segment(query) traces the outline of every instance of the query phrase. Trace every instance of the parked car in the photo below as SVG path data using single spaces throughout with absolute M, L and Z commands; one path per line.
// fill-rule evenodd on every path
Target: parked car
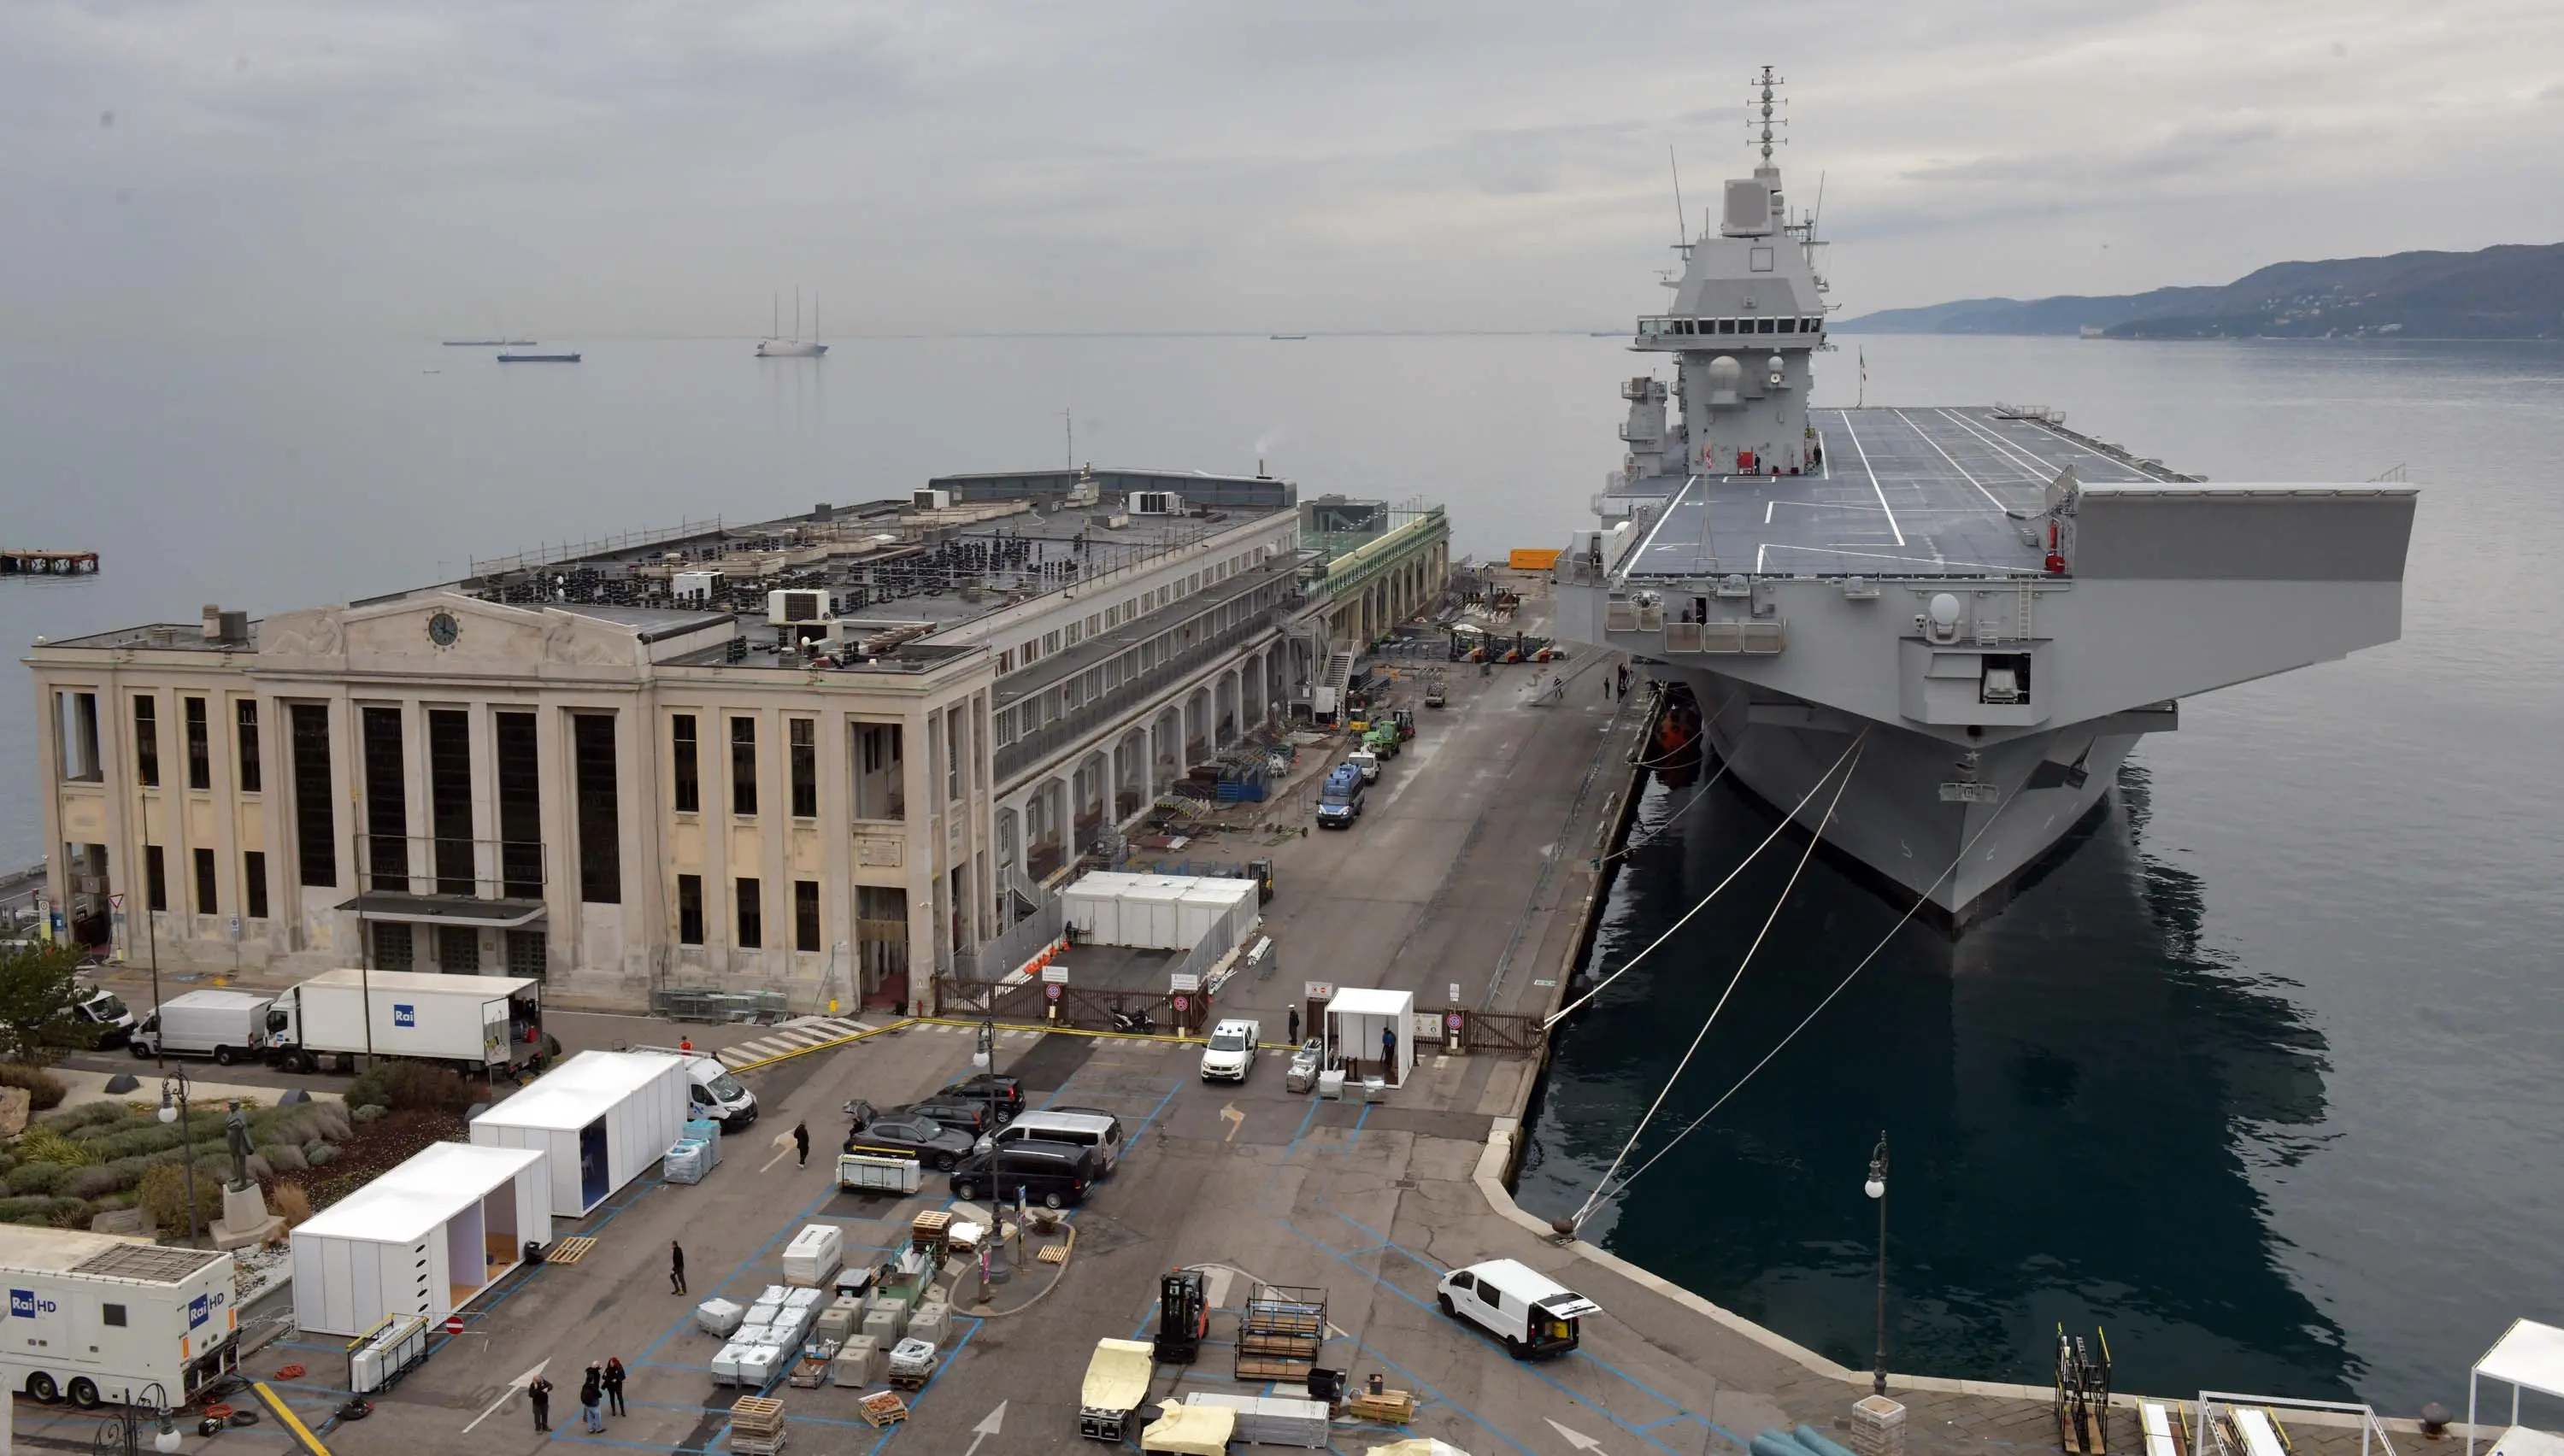
M 994 1130 L 988 1119 L 988 1107 L 984 1100 L 972 1101 L 939 1095 L 889 1110 L 884 1116 L 891 1119 L 911 1120 L 925 1118 L 975 1139 Z
M 1223 1080 L 1244 1083 L 1252 1069 L 1260 1036 L 1260 1024 L 1252 1019 L 1226 1018 L 1214 1025 L 1200 1060 L 1199 1073 L 1204 1081 Z
M 997 1124 L 1001 1127 L 1023 1111 L 1025 1101 L 1019 1080 L 1012 1075 L 980 1073 L 947 1085 L 935 1096 L 940 1100 L 957 1100 L 986 1106 L 993 1100 Z
M 885 1116 L 860 1099 L 847 1103 L 845 1109 L 854 1124 L 841 1149 L 846 1152 L 917 1158 L 928 1166 L 947 1171 L 973 1151 L 973 1138 L 925 1117 Z
M 1055 1209 L 1081 1202 L 1097 1177 L 1097 1154 L 1088 1147 L 1043 1141 L 1015 1141 L 973 1154 L 956 1166 L 950 1175 L 953 1196 L 968 1202 L 985 1193 L 998 1203 L 1012 1201 L 1020 1195 L 1024 1200 Z

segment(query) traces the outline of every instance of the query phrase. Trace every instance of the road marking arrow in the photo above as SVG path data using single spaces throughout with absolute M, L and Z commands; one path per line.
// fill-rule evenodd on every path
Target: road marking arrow
M 1233 1104 L 1223 1106 L 1220 1117 L 1229 1124 L 1229 1130 L 1224 1142 L 1232 1144 L 1242 1127 L 1245 1115 Z
M 999 1433 L 1007 1402 L 1001 1401 L 973 1427 L 973 1440 L 964 1456 L 974 1456 L 982 1442 L 988 1437 Z
M 542 1373 L 548 1363 L 547 1358 L 517 1377 L 506 1386 L 498 1398 L 471 1422 L 462 1428 L 461 1434 L 467 1434 L 499 1410 Z
M 1546 1421 L 1565 1440 L 1580 1453 L 1600 1453 L 1601 1443 L 1596 1439 L 1565 1426 L 1553 1418 Z

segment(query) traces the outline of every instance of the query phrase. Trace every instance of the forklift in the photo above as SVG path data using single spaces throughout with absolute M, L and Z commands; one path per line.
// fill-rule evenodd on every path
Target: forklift
M 1173 1270 L 1162 1276 L 1159 1328 L 1154 1342 L 1153 1358 L 1160 1363 L 1190 1364 L 1196 1357 L 1207 1329 L 1208 1313 L 1206 1286 L 1203 1271 L 1188 1268 Z
M 1246 862 L 1247 877 L 1256 882 L 1259 905 L 1269 904 L 1275 894 L 1275 884 L 1273 862 L 1267 858 Z

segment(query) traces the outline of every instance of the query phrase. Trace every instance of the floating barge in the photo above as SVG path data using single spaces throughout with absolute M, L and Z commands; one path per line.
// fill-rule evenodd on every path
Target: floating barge
M 100 557 L 97 551 L 0 548 L 0 575 L 61 576 L 96 575 L 100 568 Z

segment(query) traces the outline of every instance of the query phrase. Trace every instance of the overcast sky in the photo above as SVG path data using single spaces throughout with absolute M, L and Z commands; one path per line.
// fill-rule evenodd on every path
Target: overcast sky
M 824 295 L 828 332 L 1597 327 L 1654 309 L 1675 226 L 1665 148 L 1678 147 L 1695 228 L 1718 179 L 1749 166 L 1741 108 L 1751 68 L 1772 61 L 1790 81 L 1792 197 L 1812 204 L 1822 171 L 1834 301 L 1850 312 L 1990 294 L 2111 293 L 2230 279 L 2269 261 L 2564 239 L 2564 7 L 2551 0 L 1797 0 L 1788 4 L 1056 5 L 481 0 L 8 0 L 0 6 L 0 334 L 471 332 L 757 334 L 776 287 Z

